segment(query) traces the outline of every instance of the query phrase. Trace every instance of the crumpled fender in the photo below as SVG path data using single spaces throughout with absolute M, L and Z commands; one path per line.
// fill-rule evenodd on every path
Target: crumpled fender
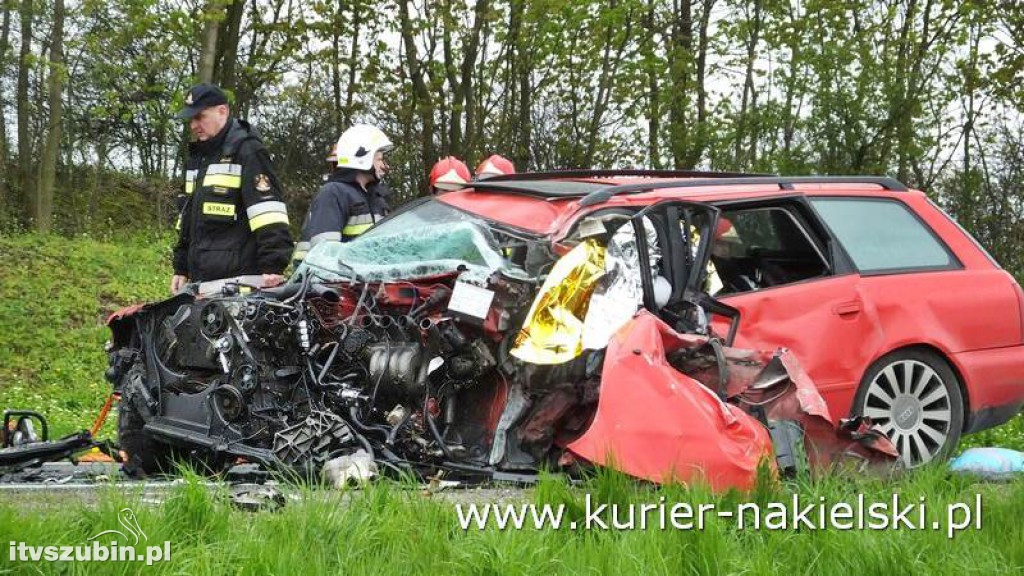
M 128 345 L 135 330 L 136 319 L 149 311 L 166 307 L 171 307 L 175 309 L 182 303 L 194 301 L 195 297 L 186 293 L 182 293 L 161 301 L 150 303 L 130 305 L 114 312 L 108 316 L 106 323 L 111 332 L 111 342 L 114 348 Z
M 679 334 L 651 313 L 642 310 L 614 335 L 608 346 L 603 368 L 600 397 L 592 425 L 582 436 L 566 446 L 569 451 L 594 463 L 615 468 L 633 476 L 660 483 L 674 481 L 688 482 L 703 481 L 716 490 L 731 488 L 750 489 L 755 485 L 759 463 L 764 462 L 774 470 L 771 436 L 761 423 L 738 407 L 725 403 L 706 386 L 673 368 L 665 357 L 678 348 L 693 346 L 697 338 Z
M 658 482 L 703 480 L 714 490 L 730 488 L 750 489 L 755 483 L 759 463 L 764 461 L 772 472 L 777 471 L 772 440 L 767 428 L 753 414 L 760 413 L 767 422 L 796 421 L 803 432 L 803 450 L 813 473 L 844 467 L 861 472 L 892 472 L 898 464 L 898 453 L 888 438 L 864 418 L 844 419 L 838 428 L 833 425 L 825 399 L 792 353 L 784 349 L 777 352 L 723 348 L 729 374 L 723 402 L 715 391 L 719 368 L 695 361 L 684 366 L 685 374 L 669 363 L 668 358 L 679 349 L 698 349 L 708 342 L 706 337 L 677 333 L 650 312 L 641 311 L 614 335 L 607 348 L 597 409 L 591 427 L 579 438 L 565 446 L 571 452 L 596 464 L 615 468 L 634 476 Z
M 787 350 L 780 354 L 779 358 L 793 386 L 784 393 L 777 395 L 767 406 L 766 415 L 769 420 L 797 420 L 804 430 L 806 455 L 813 471 L 818 472 L 840 466 L 851 465 L 862 472 L 872 468 L 881 472 L 892 471 L 897 464 L 899 453 L 890 440 L 867 419 L 863 418 L 840 419 L 838 428 L 834 425 L 826 403 L 813 382 L 792 353 Z
M 125 307 L 124 307 L 110 314 L 106 321 L 106 325 L 110 326 L 114 323 L 133 315 L 144 307 L 144 304 L 137 304 Z

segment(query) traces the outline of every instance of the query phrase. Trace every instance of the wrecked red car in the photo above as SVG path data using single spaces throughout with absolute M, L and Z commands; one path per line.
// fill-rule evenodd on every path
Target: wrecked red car
M 278 469 L 319 470 L 359 461 L 382 473 L 446 474 L 463 479 L 528 479 L 542 469 L 574 472 L 602 464 L 654 482 L 703 480 L 715 488 L 752 486 L 760 466 L 788 474 L 803 465 L 891 463 L 901 448 L 905 462 L 917 464 L 951 448 L 963 425 L 988 425 L 1021 407 L 1006 378 L 975 385 L 955 345 L 940 340 L 957 326 L 926 322 L 970 313 L 985 345 L 1010 336 L 1020 344 L 1019 288 L 944 216 L 921 195 L 883 178 L 760 177 L 697 173 L 617 172 L 517 174 L 478 182 L 472 188 L 409 204 L 352 243 L 319 243 L 283 287 L 261 290 L 230 281 L 112 316 L 109 377 L 120 397 L 119 440 L 133 470 L 150 474 L 183 457 L 217 470 L 241 458 Z M 932 313 L 910 323 L 915 306 L 897 307 L 873 281 L 892 277 L 934 283 L 954 273 L 991 275 L 1009 290 L 1017 332 L 986 326 L 993 314 L 963 299 L 948 309 L 914 293 Z M 849 222 L 866 210 L 858 202 L 882 202 L 903 243 L 890 251 Z M 927 267 L 884 268 L 907 251 Z M 997 373 L 996 355 L 986 355 L 985 376 Z M 905 215 L 922 228 L 937 252 L 906 221 Z M 977 286 L 973 295 L 998 294 L 997 287 Z M 916 443 L 934 429 L 936 446 Z M 940 234 L 960 233 L 960 242 Z
M 538 175 L 549 197 L 523 191 L 530 185 L 493 182 L 485 201 L 466 192 L 443 198 L 451 204 L 548 235 L 558 244 L 581 221 L 607 213 L 628 213 L 659 202 L 675 199 L 709 204 L 721 210 L 710 255 L 712 274 L 705 288 L 715 299 L 734 308 L 743 317 L 735 336 L 735 346 L 761 350 L 790 349 L 825 399 L 834 422 L 849 415 L 868 415 L 899 449 L 905 466 L 914 467 L 951 454 L 962 435 L 1002 424 L 1020 412 L 1024 402 L 1024 293 L 1014 279 L 965 231 L 924 194 L 886 177 L 774 177 L 705 173 L 634 173 L 620 171 L 565 174 L 574 189 L 557 192 L 553 175 Z M 712 320 L 718 333 L 725 334 L 728 326 L 720 316 Z M 510 202 L 508 194 L 521 194 Z

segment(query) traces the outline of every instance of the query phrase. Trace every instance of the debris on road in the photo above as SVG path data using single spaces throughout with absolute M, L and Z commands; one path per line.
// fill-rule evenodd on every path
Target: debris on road
M 376 463 L 371 455 L 364 450 L 359 450 L 352 454 L 340 456 L 328 461 L 324 467 L 323 474 L 336 488 L 345 488 L 356 487 L 371 481 L 377 477 L 379 471 Z
M 1024 474 L 1024 452 L 1001 448 L 980 447 L 968 449 L 949 463 L 950 470 L 957 473 L 976 475 L 991 480 L 1011 480 Z

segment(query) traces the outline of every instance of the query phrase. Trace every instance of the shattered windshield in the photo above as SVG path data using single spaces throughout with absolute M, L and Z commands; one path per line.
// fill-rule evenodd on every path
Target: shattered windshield
M 483 219 L 440 202 L 429 200 L 391 218 L 349 242 L 326 242 L 315 245 L 296 272 L 296 279 L 310 269 L 320 278 L 327 281 L 358 279 L 364 281 L 387 281 L 415 279 L 453 272 L 463 267 L 466 277 L 484 279 L 497 269 L 515 276 L 523 276 L 522 270 L 510 264 L 504 256 L 490 224 Z

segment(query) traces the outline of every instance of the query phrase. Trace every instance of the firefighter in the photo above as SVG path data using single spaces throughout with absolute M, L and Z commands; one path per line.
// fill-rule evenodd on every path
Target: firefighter
M 432 195 L 438 195 L 448 191 L 458 190 L 468 185 L 471 179 L 471 176 L 467 165 L 459 159 L 452 156 L 449 156 L 440 160 L 433 166 L 429 176 L 430 184 L 430 191 Z
M 190 282 L 203 282 L 234 277 L 246 277 L 245 281 L 267 287 L 281 284 L 293 245 L 286 207 L 281 198 L 281 189 L 268 153 L 256 130 L 246 122 L 232 116 L 225 93 L 216 85 L 204 83 L 190 88 L 185 97 L 185 107 L 177 116 L 188 121 L 194 141 L 189 144 L 183 193 L 180 198 L 179 237 L 173 252 L 173 275 L 170 286 L 171 293 L 178 293 Z
M 475 180 L 478 181 L 487 179 L 496 176 L 515 174 L 515 167 L 513 163 L 505 157 L 496 154 L 495 153 L 481 162 L 477 167 L 475 173 Z M 507 259 L 516 261 L 521 264 L 521 260 L 525 257 L 525 249 L 521 247 L 518 251 L 512 247 L 502 247 L 501 252 Z
M 514 164 L 508 158 L 495 154 L 486 159 L 478 165 L 475 174 L 477 180 L 483 180 L 495 176 L 515 174 L 516 170 Z
M 382 181 L 388 169 L 383 154 L 393 149 L 393 144 L 380 129 L 369 125 L 353 125 L 341 135 L 335 147 L 337 158 L 336 166 L 311 203 L 293 259 L 296 265 L 304 259 L 309 250 L 324 241 L 347 241 L 353 239 L 366 231 L 389 212 L 388 198 L 390 191 Z

